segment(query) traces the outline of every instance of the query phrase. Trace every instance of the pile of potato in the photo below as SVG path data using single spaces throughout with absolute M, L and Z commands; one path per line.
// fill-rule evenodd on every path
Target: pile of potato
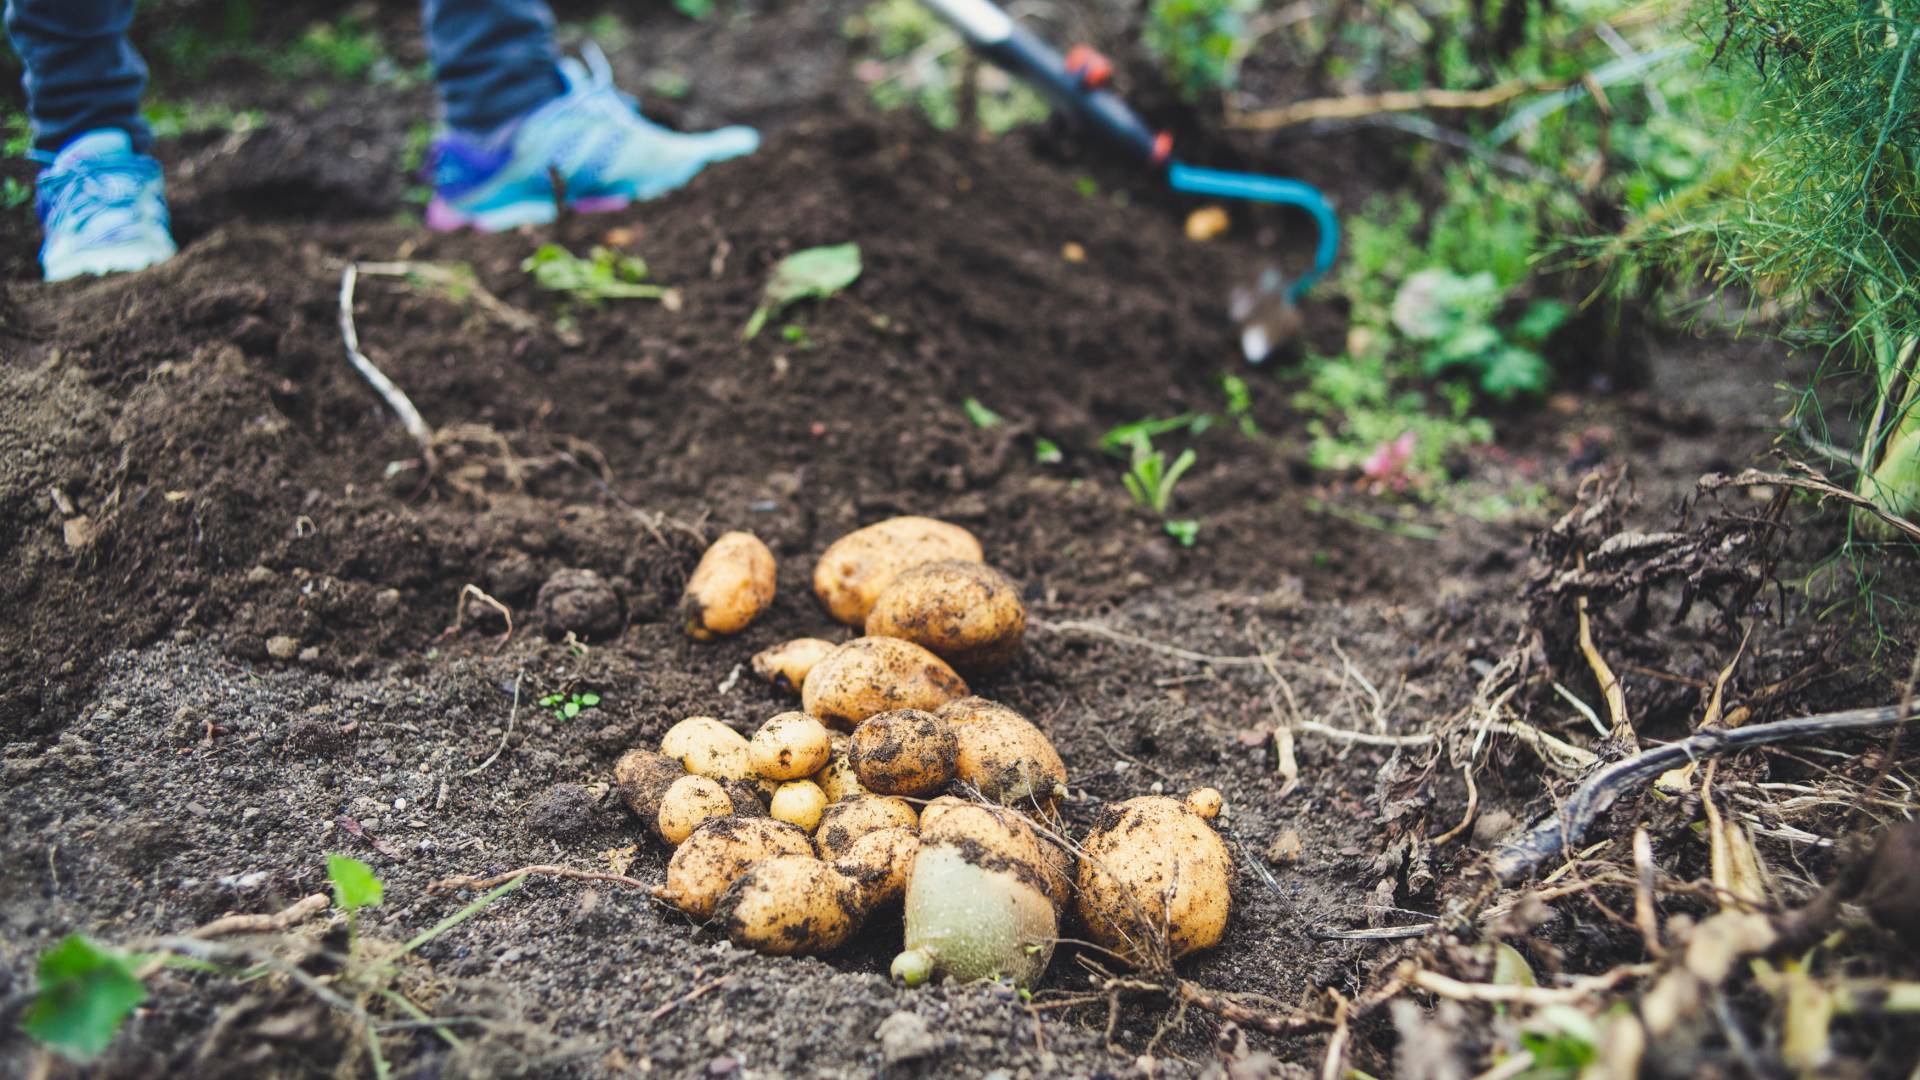
M 1028 986 L 1044 975 L 1064 918 L 1075 918 L 1089 939 L 1136 965 L 1209 947 L 1225 934 L 1232 862 L 1209 821 L 1220 810 L 1219 792 L 1201 788 L 1184 802 L 1152 795 L 1109 806 L 1084 841 L 1070 851 L 1061 834 L 1055 803 L 1067 794 L 1067 768 L 1047 736 L 1013 708 L 971 695 L 960 672 L 985 673 L 1013 662 L 1024 636 L 1027 614 L 1015 583 L 984 563 L 981 544 L 963 528 L 927 518 L 902 516 L 861 529 L 830 545 L 814 571 L 813 587 L 826 613 L 864 633 L 842 644 L 811 638 L 782 643 L 753 657 L 755 673 L 801 700 L 801 709 L 772 716 L 749 739 L 710 716 L 687 718 L 666 731 L 658 750 L 632 749 L 617 762 L 614 775 L 624 800 L 674 852 L 658 896 L 696 918 L 715 920 L 735 943 L 771 954 L 816 954 L 838 949 L 878 911 L 900 909 L 905 939 L 892 974 L 911 986 L 939 974 L 957 979 L 1004 978 Z M 709 549 L 689 583 L 683 607 L 688 635 L 703 641 L 740 632 L 772 601 L 775 572 L 771 553 L 751 534 L 730 532 Z

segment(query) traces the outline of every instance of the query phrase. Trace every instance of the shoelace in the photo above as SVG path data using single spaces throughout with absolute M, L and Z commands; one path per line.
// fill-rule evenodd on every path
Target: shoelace
M 42 174 L 37 186 L 43 221 L 49 226 L 70 224 L 75 232 L 86 232 L 102 214 L 122 212 L 132 209 L 146 191 L 148 183 L 160 176 L 157 162 L 129 156 L 124 158 L 89 160 L 75 168 Z

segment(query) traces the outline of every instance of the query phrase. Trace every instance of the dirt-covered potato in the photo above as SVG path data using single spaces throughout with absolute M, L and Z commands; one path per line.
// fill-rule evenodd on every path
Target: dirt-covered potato
M 940 973 L 961 981 L 1004 977 L 1021 986 L 1032 985 L 1044 974 L 1058 936 L 1058 915 L 1045 891 L 1040 871 L 1032 864 L 961 838 L 923 835 L 906 892 L 903 911 L 905 949 L 892 964 L 893 975 L 912 986 Z M 958 819 L 949 814 L 949 826 L 958 825 Z
M 1032 866 L 1044 878 L 1043 842 L 1025 815 L 1008 808 L 984 804 L 950 796 L 942 796 L 928 802 L 920 812 L 920 834 L 926 842 L 952 843 L 989 851 L 1003 858 Z
M 756 654 L 751 661 L 753 673 L 781 691 L 799 695 L 808 674 L 817 663 L 836 647 L 835 643 L 819 638 L 799 638 L 770 647 Z
M 899 574 L 880 596 L 865 621 L 866 635 L 901 638 L 921 645 L 964 672 L 986 672 L 1004 667 L 1016 657 L 1023 642 L 1027 621 L 1026 608 L 1015 583 L 999 571 L 976 561 L 945 560 L 916 566 Z
M 955 778 L 959 743 L 950 725 L 933 714 L 917 709 L 900 709 L 876 714 L 861 722 L 851 737 L 851 760 L 863 788 L 882 795 L 926 797 L 937 793 Z
M 1210 787 L 1196 788 L 1187 795 L 1184 806 L 1204 820 L 1211 821 L 1218 817 L 1224 806 L 1223 796 L 1217 789 Z
M 803 832 L 791 825 L 767 819 L 730 816 L 704 821 L 678 846 L 668 863 L 665 885 L 655 891 L 655 895 L 690 915 L 703 919 L 709 917 L 726 889 L 756 863 L 776 856 L 803 856 L 811 853 L 810 842 Z
M 772 553 L 760 539 L 748 532 L 733 531 L 721 535 L 705 552 L 688 581 L 681 603 L 686 633 L 696 641 L 710 641 L 717 637 L 733 635 L 743 630 L 771 604 L 776 594 L 776 565 Z
M 669 785 L 687 774 L 683 762 L 661 753 L 639 748 L 627 751 L 616 761 L 613 771 L 614 782 L 620 796 L 634 813 L 644 822 L 653 823 L 657 818 L 660 803 Z
M 1057 797 L 1065 792 L 1068 779 L 1064 763 L 1050 739 L 1016 710 L 976 696 L 954 700 L 935 712 L 951 725 L 958 741 L 957 773 L 959 780 L 978 789 L 987 799 L 1046 816 Z
M 829 864 L 809 856 L 780 856 L 757 862 L 727 890 L 714 912 L 734 944 L 776 956 L 827 953 L 843 945 L 857 927 L 863 910 L 863 890 L 858 883 Z
M 828 803 L 824 792 L 809 779 L 784 782 L 776 789 L 769 807 L 769 813 L 776 820 L 792 824 L 811 834 L 816 828 Z
M 734 813 L 732 799 L 718 781 L 704 776 L 688 775 L 673 782 L 663 795 L 656 821 L 656 832 L 670 846 L 679 846 L 702 822 Z
M 809 715 L 796 711 L 778 714 L 766 722 L 749 740 L 750 765 L 755 775 L 765 780 L 784 781 L 812 777 L 826 765 L 831 754 L 832 736 L 825 726 Z
M 918 815 L 911 804 L 903 799 L 870 794 L 856 794 L 834 802 L 824 810 L 814 834 L 814 843 L 822 859 L 833 860 L 843 857 L 854 843 L 867 834 L 891 828 L 917 829 Z
M 879 596 L 901 572 L 921 564 L 943 560 L 983 561 L 984 552 L 976 537 L 961 527 L 925 517 L 905 516 L 889 519 L 851 532 L 828 546 L 816 567 L 813 580 L 815 593 L 828 613 L 837 621 L 861 628 Z
M 838 647 L 811 670 L 803 690 L 803 710 L 826 724 L 848 730 L 876 713 L 908 708 L 931 711 L 968 693 L 965 682 L 944 661 L 921 647 L 897 638 L 860 637 Z
M 834 866 L 856 882 L 862 890 L 862 910 L 868 912 L 903 899 L 920 843 L 918 836 L 909 828 L 894 826 L 866 833 L 850 844 L 846 850 L 832 860 Z
M 768 791 L 763 794 L 759 785 L 764 781 L 720 779 L 719 782 L 733 804 L 735 815 L 751 817 L 768 817 L 767 805 L 773 792 Z
M 1146 795 L 1104 809 L 1083 846 L 1077 884 L 1077 910 L 1093 941 L 1138 965 L 1143 953 L 1165 947 L 1175 959 L 1219 943 L 1225 932 L 1230 909 L 1231 860 L 1225 844 L 1206 821 L 1173 798 Z
M 746 780 L 753 775 L 747 738 L 712 717 L 692 717 L 681 721 L 668 730 L 662 738 L 661 752 L 669 757 L 680 759 L 688 772 L 718 779 Z
M 866 789 L 861 786 L 851 760 L 851 741 L 846 735 L 836 735 L 833 740 L 832 749 L 827 763 L 813 778 L 832 803 L 848 797 L 866 793 Z

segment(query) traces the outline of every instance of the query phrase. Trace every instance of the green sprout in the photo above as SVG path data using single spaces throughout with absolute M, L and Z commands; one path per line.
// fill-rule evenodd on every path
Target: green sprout
M 1163 530 L 1184 548 L 1192 548 L 1197 541 L 1200 525 L 1200 521 L 1193 519 L 1184 519 L 1176 520 L 1170 519 L 1163 522 Z
M 1150 437 L 1143 432 L 1136 432 L 1131 443 L 1131 455 L 1128 473 L 1123 474 L 1123 482 L 1137 505 L 1145 506 L 1162 515 L 1166 513 L 1174 488 L 1181 476 L 1197 462 L 1197 456 L 1191 448 L 1183 449 L 1169 466 L 1164 450 L 1154 449 Z
M 1048 465 L 1061 464 L 1064 460 L 1064 454 L 1060 447 L 1052 440 L 1044 437 L 1040 437 L 1035 439 L 1035 460 L 1037 464 Z
M 1143 437 L 1149 440 L 1158 436 L 1184 430 L 1195 435 L 1201 434 L 1210 427 L 1213 419 L 1209 414 L 1185 413 L 1169 418 L 1148 418 L 1114 427 L 1101 436 L 1097 444 L 1103 452 L 1114 453 L 1125 451 L 1130 453 L 1137 438 Z
M 962 407 L 968 418 L 976 427 L 984 429 L 998 426 L 1005 423 L 1005 418 L 975 398 L 969 397 L 962 402 Z
M 771 317 L 804 298 L 827 299 L 851 285 L 862 273 L 862 260 L 859 246 L 855 242 L 807 249 L 791 254 L 776 264 L 773 274 L 765 288 L 761 304 L 752 314 L 743 332 L 743 338 L 750 340 L 757 336 Z
M 609 299 L 662 299 L 669 291 L 663 286 L 644 283 L 650 270 L 644 260 L 601 246 L 594 247 L 587 258 L 576 256 L 559 244 L 550 243 L 543 245 L 521 264 L 521 269 L 530 274 L 539 288 L 568 294 L 584 302 L 593 303 Z
M 1249 437 L 1257 436 L 1261 431 L 1252 416 L 1252 395 L 1250 385 L 1241 377 L 1231 373 L 1221 375 L 1221 386 L 1226 399 L 1225 411 L 1228 418 L 1234 421 L 1243 435 Z
M 550 710 L 556 720 L 565 721 L 578 717 L 583 710 L 596 708 L 601 703 L 601 695 L 591 692 L 575 692 L 564 694 L 557 692 L 545 695 L 538 700 L 539 705 Z
M 70 934 L 39 957 L 35 993 L 21 1026 L 29 1036 L 67 1059 L 83 1063 L 97 1058 L 106 1048 L 129 1013 L 146 999 L 148 993 L 135 967 L 138 959 L 95 943 L 80 934 Z

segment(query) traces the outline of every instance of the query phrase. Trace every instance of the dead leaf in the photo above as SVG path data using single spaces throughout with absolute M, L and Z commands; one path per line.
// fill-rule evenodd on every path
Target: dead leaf
M 608 864 L 611 873 L 620 876 L 626 876 L 637 854 L 638 845 L 631 845 L 624 847 L 611 848 L 601 852 L 601 856 Z

